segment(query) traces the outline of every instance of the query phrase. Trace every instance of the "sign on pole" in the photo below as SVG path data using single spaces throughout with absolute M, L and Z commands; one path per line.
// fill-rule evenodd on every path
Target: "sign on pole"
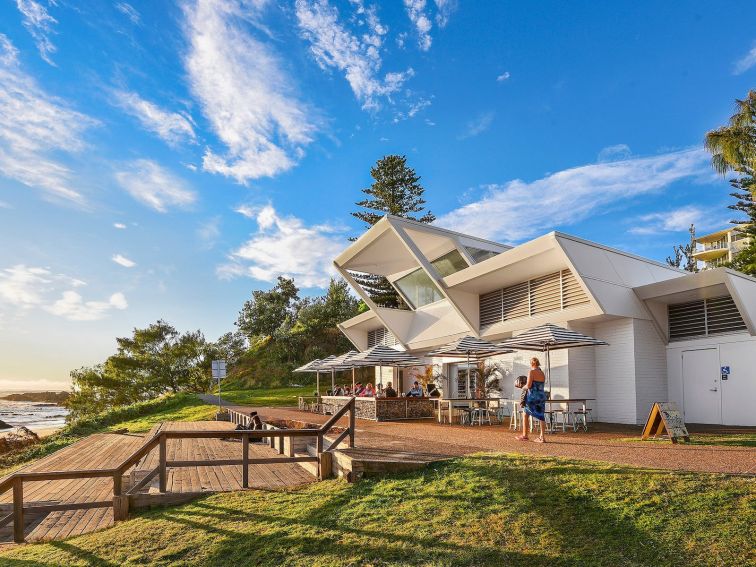
M 218 400 L 219 412 L 221 409 L 221 380 L 226 377 L 226 360 L 213 360 L 211 364 L 212 376 L 213 379 L 218 381 Z

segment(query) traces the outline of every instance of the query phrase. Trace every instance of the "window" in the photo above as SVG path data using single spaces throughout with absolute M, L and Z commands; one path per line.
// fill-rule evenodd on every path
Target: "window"
M 746 326 L 731 296 L 724 296 L 716 298 L 701 300 L 668 306 L 669 335 L 671 340 L 683 340 L 689 338 L 706 336 L 716 334 L 735 332 L 745 330 Z
M 406 301 L 415 309 L 443 299 L 443 296 L 440 291 L 423 269 L 418 269 L 399 279 L 393 282 L 403 295 Z
M 468 264 L 459 251 L 455 249 L 430 263 L 434 266 L 439 273 L 443 277 L 453 274 L 468 267 Z
M 477 264 L 498 254 L 498 252 L 467 246 L 466 249 L 475 263 Z
M 588 303 L 589 298 L 569 269 L 550 274 L 485 294 L 480 296 L 479 301 L 481 327 L 487 326 L 507 320 L 532 316 L 551 311 L 556 311 Z

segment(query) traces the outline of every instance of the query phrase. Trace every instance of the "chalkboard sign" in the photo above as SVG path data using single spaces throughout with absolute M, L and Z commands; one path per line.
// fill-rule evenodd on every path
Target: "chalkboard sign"
M 674 402 L 656 402 L 653 405 L 642 434 L 642 439 L 646 439 L 663 435 L 665 432 L 669 439 L 675 444 L 680 438 L 689 441 L 689 435 L 682 415 Z

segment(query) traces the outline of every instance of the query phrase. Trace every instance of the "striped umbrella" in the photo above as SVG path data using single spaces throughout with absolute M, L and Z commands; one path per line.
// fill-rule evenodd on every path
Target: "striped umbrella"
M 335 355 L 331 355 L 323 359 L 315 359 L 298 368 L 293 370 L 293 372 L 316 372 L 316 386 L 317 396 L 320 397 L 319 384 L 320 386 L 319 377 L 320 372 L 327 369 L 325 365 L 337 357 Z
M 545 352 L 546 356 L 547 374 L 546 374 L 550 391 L 550 351 L 557 350 L 590 346 L 608 345 L 608 343 L 569 329 L 552 324 L 545 324 L 528 330 L 517 336 L 500 342 L 497 346 L 516 349 Z
M 495 355 L 513 352 L 513 350 L 508 348 L 504 348 L 483 339 L 471 336 L 465 336 L 432 351 L 428 353 L 428 356 L 441 357 L 451 357 L 456 358 L 467 357 L 467 374 L 466 395 L 470 398 L 470 360 L 475 359 L 476 361 L 490 357 Z
M 353 390 L 355 385 L 355 366 L 350 364 L 349 360 L 360 353 L 354 349 L 345 353 L 335 357 L 328 362 L 324 363 L 323 367 L 331 370 L 332 376 L 332 391 L 335 390 L 335 371 L 352 369 L 353 386 Z
M 407 367 L 412 366 L 420 366 L 424 364 L 422 360 L 412 355 L 405 351 L 401 351 L 382 345 L 376 345 L 360 353 L 351 358 L 348 363 L 357 367 L 366 366 L 379 366 L 379 376 L 382 384 L 382 366 L 387 366 L 398 367 L 403 366 Z

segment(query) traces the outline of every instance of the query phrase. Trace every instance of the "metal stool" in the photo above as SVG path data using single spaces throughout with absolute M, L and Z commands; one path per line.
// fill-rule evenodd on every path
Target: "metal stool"
M 478 425 L 482 425 L 484 420 L 486 421 L 488 425 L 491 425 L 491 420 L 490 416 L 491 412 L 486 408 L 475 408 L 471 411 L 471 415 L 470 417 L 471 421 L 471 425 L 475 425 L 476 419 L 478 424 Z

